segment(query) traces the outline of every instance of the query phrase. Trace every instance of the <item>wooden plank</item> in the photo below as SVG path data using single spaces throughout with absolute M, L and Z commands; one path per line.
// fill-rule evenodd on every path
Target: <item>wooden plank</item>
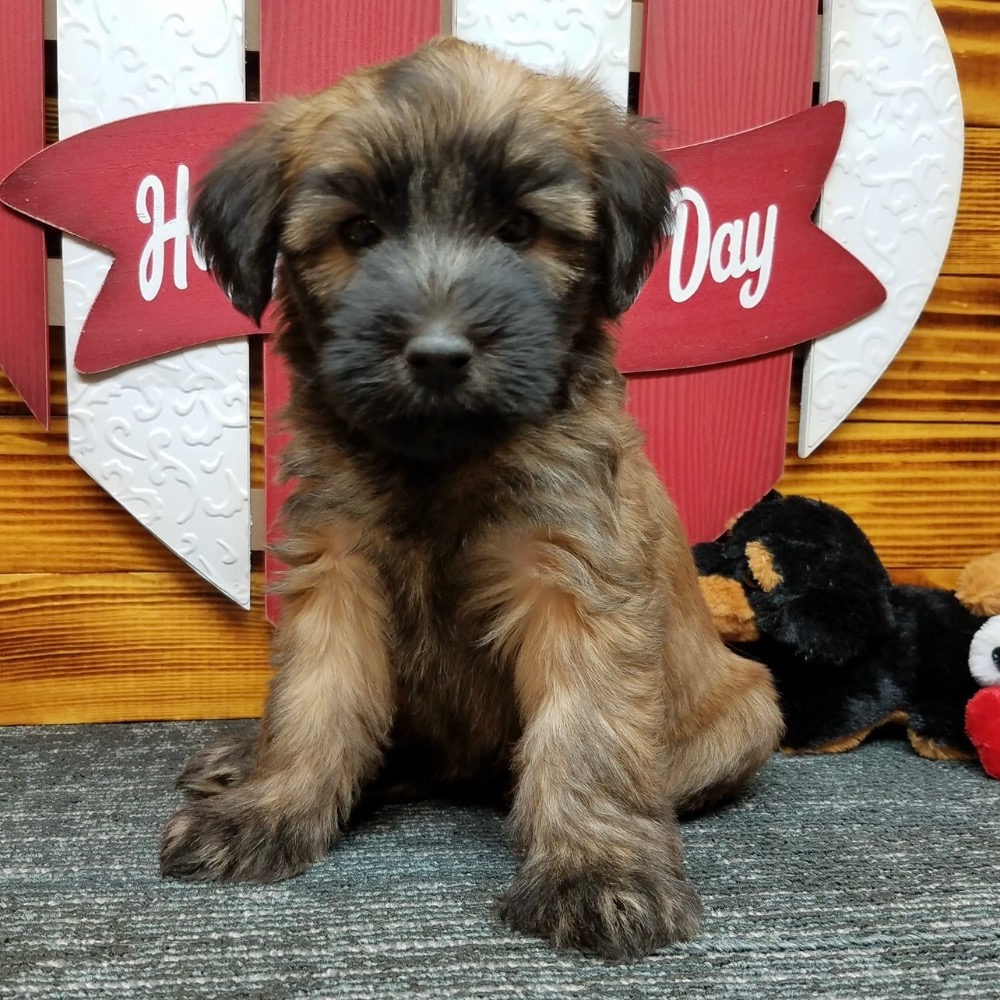
M 30 416 L 0 418 L 0 573 L 73 573 L 131 571 L 180 571 L 178 558 L 152 536 L 74 462 L 66 451 L 67 423 L 65 418 L 56 419 L 47 434 Z M 254 480 L 262 482 L 263 425 L 259 420 L 253 426 Z M 73 576 L 63 577 L 70 589 Z
M 1000 186 L 996 183 L 1000 174 L 1000 128 L 970 128 L 966 130 L 965 169 L 957 218 L 950 246 L 942 267 L 942 273 L 950 275 L 1000 275 Z
M 123 512 L 120 506 L 75 463 L 66 450 L 66 419 L 56 419 L 49 434 L 26 418 L 6 418 L 0 422 L 0 452 L 2 459 L 0 491 L 0 573 L 50 572 L 63 573 L 133 569 L 169 571 L 177 566 L 176 558 L 138 523 Z
M 50 421 L 57 417 L 66 417 L 66 383 L 62 330 L 50 330 L 47 340 L 51 349 L 49 353 Z M 0 417 L 26 415 L 32 413 L 16 388 L 0 369 Z
M 285 95 L 307 94 L 321 89 L 359 66 L 401 56 L 441 30 L 441 0 L 414 0 L 402 5 L 394 0 L 368 0 L 360 5 L 349 0 L 260 0 L 261 76 L 261 100 L 270 101 Z M 264 353 L 264 403 L 267 434 L 265 461 L 268 487 L 265 499 L 268 543 L 277 541 L 276 519 L 290 487 L 277 483 L 278 459 L 286 439 L 278 430 L 278 415 L 288 401 L 288 380 L 282 361 L 269 343 Z M 280 564 L 268 554 L 267 573 L 269 581 L 280 569 Z M 268 598 L 268 615 L 273 621 L 277 615 L 277 600 Z M 316 30 L 320 24 L 336 24 L 336 31 Z
M 687 145 L 742 131 L 811 106 L 815 48 L 815 0 L 747 0 L 737 5 L 721 0 L 674 0 L 645 4 L 643 69 L 640 93 L 640 114 L 665 115 L 670 146 Z
M 245 0 L 244 30 L 246 43 L 246 48 L 251 51 L 256 51 L 259 47 L 259 0 Z M 56 14 L 57 0 L 44 0 L 45 39 L 53 41 L 56 37 Z
M 717 537 L 731 517 L 752 504 L 767 492 L 782 474 L 793 352 L 779 354 L 777 364 L 772 357 L 687 371 L 630 376 L 628 381 L 627 408 L 647 435 L 646 451 L 661 476 L 682 517 L 689 540 L 693 543 Z M 655 427 L 672 429 L 667 439 L 653 437 Z
M 270 672 L 267 663 L 269 630 L 263 617 L 260 574 L 255 574 L 253 610 L 245 613 L 192 573 L 182 569 L 175 573 L 1 575 L 0 580 L 0 721 L 1 725 L 259 716 Z
M 48 344 L 46 309 L 46 265 L 44 232 L 41 227 L 0 205 L 0 365 L 39 421 L 48 426 L 50 418 Z M 7 0 L 0 10 L 0 179 L 44 146 L 44 52 L 42 11 L 36 0 Z
M 401 5 L 397 0 L 367 0 L 362 5 L 349 0 L 260 0 L 261 70 L 261 100 L 273 100 L 281 96 L 309 93 L 330 85 L 339 77 L 362 65 L 385 61 L 403 55 L 441 30 L 441 0 L 415 0 Z
M 994 0 L 934 0 L 934 4 L 949 40 L 961 84 L 965 121 L 970 126 L 1000 125 L 1000 5 Z
M 725 0 L 676 0 L 645 5 L 644 45 L 639 112 L 668 121 L 671 146 L 694 143 L 750 128 L 810 107 L 815 54 L 815 0 L 751 0 L 737 5 Z M 715 537 L 733 515 L 753 503 L 773 485 L 782 470 L 792 354 L 787 351 L 766 357 L 693 371 L 642 376 L 629 381 L 629 408 L 649 436 L 647 450 L 675 500 L 692 542 Z
M 1000 423 L 1000 283 L 993 278 L 940 277 L 924 312 L 900 353 L 850 417 L 855 421 Z M 798 422 L 797 387 L 794 379 L 790 420 Z
M 954 590 L 962 567 L 897 567 L 890 570 L 891 580 L 897 585 L 907 585 L 933 587 L 949 590 Z
M 1000 426 L 990 425 L 850 422 L 843 424 L 812 459 L 798 459 L 794 449 L 795 433 L 790 433 L 786 470 L 777 487 L 783 492 L 805 494 L 834 504 L 846 510 L 866 531 L 886 565 L 906 567 L 961 566 L 974 556 L 1000 549 L 1000 516 L 996 500 L 1000 493 Z

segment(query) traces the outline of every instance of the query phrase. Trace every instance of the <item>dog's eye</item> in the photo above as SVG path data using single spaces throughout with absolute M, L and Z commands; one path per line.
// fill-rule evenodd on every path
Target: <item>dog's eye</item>
M 525 211 L 518 211 L 507 218 L 495 231 L 495 236 L 501 241 L 515 248 L 526 247 L 532 242 L 537 232 L 538 224 L 535 216 Z
M 381 240 L 383 233 L 379 226 L 371 219 L 359 216 L 348 220 L 340 226 L 340 235 L 343 242 L 352 248 L 361 249 L 373 246 Z

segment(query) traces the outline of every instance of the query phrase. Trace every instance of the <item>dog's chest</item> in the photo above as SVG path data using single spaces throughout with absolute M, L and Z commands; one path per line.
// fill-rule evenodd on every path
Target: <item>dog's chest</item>
M 453 778 L 463 778 L 504 761 L 519 734 L 511 665 L 483 640 L 489 628 L 489 615 L 471 611 L 469 597 L 473 582 L 470 567 L 472 551 L 460 542 L 447 547 L 409 540 L 397 542 L 382 569 L 392 610 L 390 646 L 399 697 L 397 729 L 407 741 L 435 747 L 442 767 Z

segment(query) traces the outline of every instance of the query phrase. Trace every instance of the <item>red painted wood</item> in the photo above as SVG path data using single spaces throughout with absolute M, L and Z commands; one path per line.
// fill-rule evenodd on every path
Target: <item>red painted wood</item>
M 804 109 L 811 104 L 816 22 L 816 0 L 664 0 L 646 3 L 639 113 L 658 118 L 664 123 L 668 148 L 686 145 L 759 125 Z M 647 450 L 677 504 L 692 542 L 717 536 L 731 517 L 755 502 L 780 478 L 783 462 L 792 353 L 786 351 L 763 358 L 690 371 L 632 377 L 629 387 L 629 407 L 648 435 Z
M 48 332 L 44 232 L 41 227 L 0 205 L 0 366 L 38 420 L 48 427 L 50 417 Z M 4 0 L 0 11 L 0 179 L 44 146 L 44 70 L 43 5 L 36 0 Z
M 816 47 L 817 0 L 678 0 L 654 0 L 644 6 L 644 34 L 639 106 L 640 114 L 659 117 L 667 128 L 668 147 L 685 146 L 751 128 L 810 107 Z
M 273 100 L 285 95 L 305 94 L 324 88 L 341 76 L 363 65 L 386 61 L 404 55 L 440 31 L 441 6 L 439 0 L 311 0 L 261 0 L 261 100 Z
M 359 66 L 399 57 L 441 31 L 441 5 L 439 0 L 261 0 L 261 100 L 317 91 Z M 278 415 L 288 399 L 288 380 L 282 362 L 270 344 L 266 344 L 264 365 L 265 453 L 267 483 L 265 500 L 268 546 L 277 539 L 279 528 L 277 517 L 288 488 L 277 483 L 278 457 L 287 438 L 280 431 Z M 270 584 L 282 566 L 268 551 L 266 558 L 266 576 Z M 273 596 L 267 599 L 267 616 L 275 621 L 278 604 Z
M 37 152 L 0 184 L 0 200 L 19 211 L 112 252 L 115 260 L 85 321 L 73 361 L 79 372 L 95 373 L 224 338 L 259 332 L 251 321 L 237 313 L 213 277 L 196 266 L 186 227 L 187 198 L 177 193 L 183 183 L 192 192 L 216 158 L 217 151 L 258 118 L 261 106 L 251 103 L 199 105 L 135 116 L 87 130 Z M 137 191 L 148 220 L 137 225 Z M 177 253 L 183 266 L 183 281 L 173 272 Z M 47 335 L 40 338 L 47 354 Z
M 679 182 L 680 199 L 673 238 L 656 264 L 624 326 L 617 357 L 618 367 L 625 373 L 662 371 L 716 364 L 768 354 L 822 336 L 865 315 L 885 302 L 885 289 L 866 267 L 812 222 L 812 213 L 841 141 L 845 119 L 845 104 L 834 102 L 806 110 L 752 130 L 667 152 Z

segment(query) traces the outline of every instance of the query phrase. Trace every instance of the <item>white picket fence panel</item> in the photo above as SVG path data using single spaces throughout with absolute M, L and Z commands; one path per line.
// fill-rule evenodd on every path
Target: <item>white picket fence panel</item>
M 490 46 L 539 70 L 548 71 L 566 70 L 590 76 L 624 108 L 627 103 L 633 4 L 629 0 L 472 0 L 454 0 L 452 33 L 465 40 Z
M 822 43 L 821 100 L 845 100 L 848 112 L 844 138 L 824 190 L 818 216 L 819 225 L 876 274 L 888 292 L 886 302 L 872 314 L 813 343 L 808 352 L 803 378 L 798 454 L 806 458 L 843 422 L 874 386 L 899 351 L 919 318 L 941 269 L 957 213 L 963 168 L 964 129 L 959 83 L 950 47 L 931 0 L 827 0 Z
M 211 344 L 96 376 L 83 376 L 69 364 L 67 374 L 70 451 L 74 459 L 151 532 L 221 591 L 245 608 L 250 604 L 250 508 L 249 351 L 244 339 Z M 189 105 L 245 99 L 245 55 L 242 0 L 59 0 L 57 10 L 60 139 L 127 116 Z M 63 242 L 63 280 L 67 358 L 72 358 L 85 320 L 111 264 L 109 254 L 68 236 Z M 163 179 L 170 192 L 166 205 L 173 210 L 172 179 Z

